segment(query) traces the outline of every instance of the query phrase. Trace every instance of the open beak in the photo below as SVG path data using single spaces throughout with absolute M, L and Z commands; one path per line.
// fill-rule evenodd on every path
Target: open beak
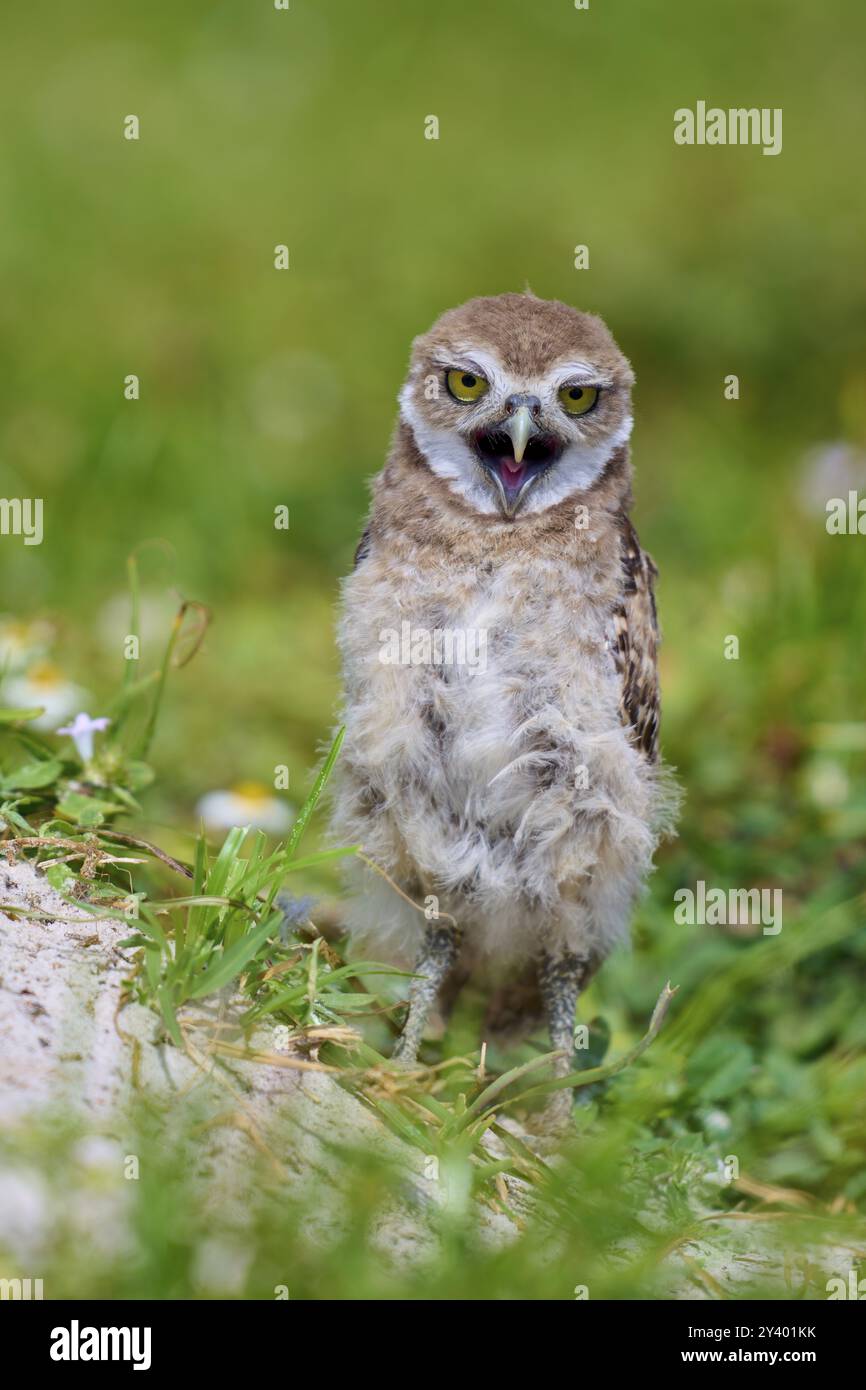
M 511 438 L 513 446 L 513 456 L 516 464 L 522 463 L 527 443 L 530 437 L 538 432 L 529 409 L 525 406 L 521 406 L 510 418 L 504 426 L 504 430 Z
M 538 424 L 528 405 L 520 405 L 513 413 L 494 425 L 482 430 L 473 437 L 477 454 L 496 487 L 504 515 L 513 518 L 526 495 L 537 480 L 560 455 L 562 442 Z

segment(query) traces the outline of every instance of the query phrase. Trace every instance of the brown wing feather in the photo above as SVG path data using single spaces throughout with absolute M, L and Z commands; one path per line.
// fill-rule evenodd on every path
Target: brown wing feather
M 369 553 L 371 544 L 371 529 L 368 525 L 363 532 L 355 552 L 353 568 L 356 568 L 366 557 Z
M 653 585 L 658 572 L 652 558 L 642 550 L 635 530 L 628 518 L 623 517 L 622 534 L 622 572 L 623 582 L 621 602 L 614 614 L 614 655 L 622 680 L 621 710 L 623 722 L 632 728 L 635 742 L 652 762 L 657 761 L 660 707 L 657 655 L 659 632 Z

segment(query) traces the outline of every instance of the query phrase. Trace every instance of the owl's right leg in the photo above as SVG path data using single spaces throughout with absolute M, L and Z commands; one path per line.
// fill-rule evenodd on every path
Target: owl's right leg
M 574 1034 L 576 1010 L 579 994 L 592 976 L 597 965 L 586 955 L 568 949 L 542 950 L 538 963 L 538 980 L 548 1022 L 551 1046 L 560 1053 L 552 1065 L 555 1079 L 563 1079 L 573 1071 L 575 1066 L 575 1047 Z M 533 1127 L 540 1133 L 554 1135 L 567 1131 L 571 1123 L 574 1094 L 571 1089 L 565 1088 L 552 1093 L 543 1110 L 534 1118 Z
M 441 987 L 457 963 L 462 935 L 457 925 L 435 922 L 427 925 L 409 994 L 409 1011 L 401 1034 L 392 1053 L 392 1059 L 402 1067 L 410 1067 L 414 1065 L 429 1015 Z

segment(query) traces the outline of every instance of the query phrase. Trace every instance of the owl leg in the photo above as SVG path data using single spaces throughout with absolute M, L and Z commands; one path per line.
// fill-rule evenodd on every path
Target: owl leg
M 409 1011 L 401 1034 L 392 1053 L 392 1059 L 404 1067 L 411 1067 L 415 1062 L 428 1017 L 441 987 L 455 965 L 458 957 L 461 937 L 457 926 L 436 922 L 427 925 L 409 994 Z
M 554 1061 L 553 1070 L 555 1078 L 565 1077 L 574 1070 L 574 1031 L 577 1002 L 582 987 L 592 973 L 591 963 L 587 958 L 567 949 L 555 951 L 542 951 L 538 965 L 538 981 L 547 1019 L 552 1049 L 565 1054 Z M 568 1128 L 571 1120 L 573 1093 L 569 1087 L 552 1093 L 543 1111 L 536 1117 L 535 1128 L 547 1133 L 558 1133 Z

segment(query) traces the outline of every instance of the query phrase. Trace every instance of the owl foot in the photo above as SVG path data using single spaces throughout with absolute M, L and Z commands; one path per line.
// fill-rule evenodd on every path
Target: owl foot
M 392 1062 L 402 1069 L 410 1069 L 416 1064 L 418 1051 L 430 1013 L 436 1001 L 440 989 L 457 962 L 461 939 L 460 932 L 456 925 L 437 923 L 427 925 L 409 994 L 409 1009 L 403 1029 L 392 1053 Z
M 589 959 L 563 948 L 558 951 L 543 951 L 538 961 L 538 982 L 547 1017 L 552 1048 L 560 1054 L 554 1061 L 553 1072 L 557 1080 L 566 1077 L 574 1070 L 574 1028 L 577 1003 L 580 990 L 593 971 Z M 571 1132 L 574 1095 L 572 1088 L 563 1088 L 552 1093 L 543 1109 L 531 1118 L 528 1129 L 549 1147 L 554 1147 Z

